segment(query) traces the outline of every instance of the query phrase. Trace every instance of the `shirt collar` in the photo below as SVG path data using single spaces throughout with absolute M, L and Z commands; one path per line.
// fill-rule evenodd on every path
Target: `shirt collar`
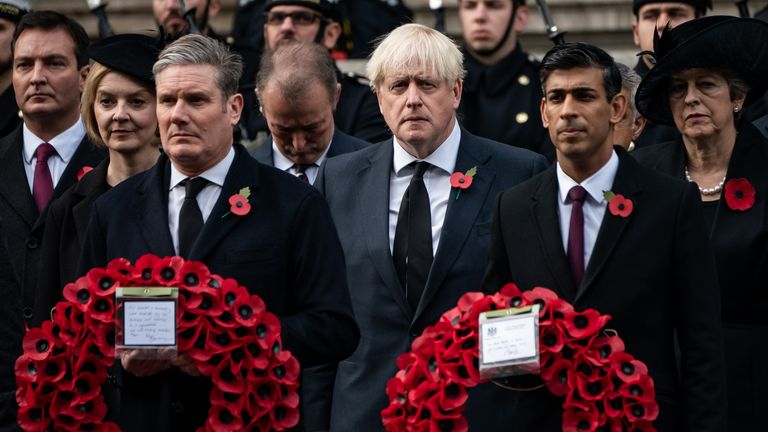
M 293 167 L 295 163 L 283 155 L 278 149 L 274 139 L 271 139 L 272 143 L 273 163 L 274 167 L 284 171 L 286 171 Z M 327 154 L 333 141 L 333 136 L 332 134 L 331 141 L 319 158 L 311 165 L 320 167 L 327 157 Z
M 80 117 L 72 126 L 47 142 L 53 146 L 58 156 L 63 160 L 65 164 L 70 161 L 85 135 L 85 130 Z M 41 139 L 28 129 L 24 122 L 22 131 L 23 135 L 23 156 L 26 163 L 30 164 L 38 146 L 46 141 Z
M 457 120 L 454 118 L 454 126 L 452 132 L 447 138 L 434 152 L 422 160 L 445 171 L 451 175 L 455 169 L 461 135 L 461 131 Z M 402 169 L 418 159 L 407 152 L 400 144 L 396 137 L 393 136 L 394 155 L 393 160 L 393 167 L 396 174 L 400 175 Z
M 214 184 L 223 187 L 226 176 L 235 158 L 235 152 L 234 148 L 230 148 L 230 150 L 222 160 L 212 167 L 205 171 L 197 177 L 202 177 Z M 173 163 L 171 163 L 171 177 L 169 190 L 173 189 L 180 183 L 188 177 L 177 170 Z
M 609 160 L 596 172 L 591 176 L 583 181 L 580 184 L 587 192 L 594 202 L 603 203 L 604 199 L 603 192 L 611 190 L 618 169 L 619 161 L 615 151 L 612 151 Z M 559 197 L 562 203 L 566 203 L 567 195 L 571 188 L 579 184 L 568 176 L 562 169 L 558 162 L 556 166 L 556 171 L 559 187 Z

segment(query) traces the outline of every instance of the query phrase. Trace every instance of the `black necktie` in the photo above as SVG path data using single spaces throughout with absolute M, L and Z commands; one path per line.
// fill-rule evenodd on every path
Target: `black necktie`
M 309 184 L 309 180 L 307 175 L 306 174 L 306 170 L 310 167 L 314 165 L 312 164 L 306 164 L 308 165 L 300 164 L 295 164 L 294 167 L 296 171 L 296 176 L 303 181 Z
M 196 199 L 200 191 L 210 182 L 202 177 L 191 178 L 187 178 L 181 183 L 185 188 L 185 198 L 180 210 L 178 235 L 179 255 L 185 258 L 189 258 L 189 254 L 196 239 L 203 226 L 203 218 L 202 213 Z
M 423 162 L 415 162 L 415 172 L 404 194 L 398 215 L 393 248 L 393 258 L 395 267 L 409 303 L 415 312 L 422 295 L 433 260 L 431 216 L 429 196 L 423 180 L 423 174 L 431 164 Z
M 578 185 L 571 188 L 568 193 L 568 197 L 572 204 L 567 247 L 567 254 L 574 282 L 577 287 L 580 285 L 585 270 L 584 255 L 584 223 L 583 204 L 587 195 L 587 191 L 581 186 Z

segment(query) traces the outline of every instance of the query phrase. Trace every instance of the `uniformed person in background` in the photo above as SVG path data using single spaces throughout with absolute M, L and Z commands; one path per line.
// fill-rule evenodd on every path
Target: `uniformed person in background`
M 329 49 L 334 49 L 342 31 L 339 12 L 336 4 L 326 0 L 267 0 L 264 30 L 266 49 L 274 49 L 281 40 L 294 40 L 319 43 Z M 337 69 L 338 81 L 341 85 L 341 94 L 334 117 L 336 127 L 347 134 L 369 142 L 380 142 L 391 136 L 382 117 L 375 97 L 366 80 L 358 75 L 343 73 Z
M 512 145 L 529 149 L 545 155 L 552 161 L 554 154 L 554 149 L 541 122 L 539 107 L 542 95 L 537 66 L 523 50 L 517 36 L 524 30 L 530 13 L 524 0 L 458 0 L 458 11 L 466 55 L 465 64 L 467 70 L 460 109 L 460 123 L 471 133 Z
M 653 52 L 654 33 L 660 33 L 668 25 L 673 27 L 693 19 L 706 15 L 707 8 L 712 9 L 711 0 L 680 0 L 676 1 L 658 0 L 633 0 L 632 11 L 635 17 L 632 27 L 633 39 L 635 44 L 641 53 L 648 52 Z M 676 139 L 680 135 L 677 128 L 648 121 L 642 133 L 634 142 L 637 148 Z M 643 78 L 654 65 L 652 57 L 648 55 L 640 55 L 634 70 Z
M 12 84 L 12 65 L 11 44 L 12 36 L 18 22 L 30 9 L 29 0 L 0 0 L 0 108 L 0 137 L 6 136 L 15 129 L 22 122 L 18 109 Z
M 343 27 L 342 42 L 340 48 L 348 54 L 348 58 L 365 59 L 371 54 L 375 40 L 381 36 L 388 33 L 402 24 L 413 21 L 413 11 L 401 0 L 339 0 L 338 4 L 342 11 Z

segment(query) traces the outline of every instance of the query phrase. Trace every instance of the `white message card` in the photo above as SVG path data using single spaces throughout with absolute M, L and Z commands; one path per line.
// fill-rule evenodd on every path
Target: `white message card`
M 132 300 L 124 302 L 124 332 L 123 345 L 127 347 L 148 346 L 172 346 L 176 344 L 176 300 Z
M 483 338 L 482 349 L 483 363 L 490 364 L 524 359 L 535 357 L 537 353 L 537 341 L 536 334 L 537 330 L 536 319 L 533 313 L 494 320 L 483 323 L 481 330 Z

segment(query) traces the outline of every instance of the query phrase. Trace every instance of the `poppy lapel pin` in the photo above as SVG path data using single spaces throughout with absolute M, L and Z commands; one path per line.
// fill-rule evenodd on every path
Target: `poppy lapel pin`
M 231 213 L 240 216 L 244 216 L 248 214 L 251 210 L 251 206 L 249 202 L 249 198 L 251 194 L 250 187 L 246 187 L 241 189 L 238 193 L 231 196 L 228 201 L 230 205 L 230 211 L 223 215 L 222 219 Z
M 740 211 L 746 211 L 753 207 L 755 200 L 756 191 L 753 185 L 745 178 L 737 178 L 727 181 L 724 187 L 725 200 L 727 205 L 731 210 Z
M 477 172 L 477 165 L 468 170 L 464 173 L 458 172 L 453 173 L 450 177 L 450 183 L 453 188 L 457 188 L 457 193 L 455 199 L 458 199 L 460 194 L 461 190 L 467 189 L 472 185 L 473 179 Z
M 608 203 L 608 209 L 612 215 L 626 218 L 633 212 L 634 204 L 632 200 L 627 198 L 620 194 L 616 194 L 611 191 L 604 191 L 603 193 L 604 197 Z

